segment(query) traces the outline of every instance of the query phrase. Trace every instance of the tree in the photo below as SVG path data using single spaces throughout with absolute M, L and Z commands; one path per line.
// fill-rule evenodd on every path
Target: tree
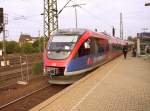
M 6 41 L 6 52 L 7 54 L 11 54 L 14 53 L 16 48 L 18 44 L 16 41 Z
M 24 45 L 23 43 L 22 49 L 21 47 L 22 53 L 29 54 L 34 53 L 34 48 L 33 48 L 31 43 L 25 43 Z
M 14 52 L 16 53 L 20 53 L 21 52 L 21 48 L 18 42 L 17 45 L 15 47 Z
M 0 49 L 4 48 L 3 47 L 3 43 L 4 42 L 0 41 Z
M 32 44 L 34 45 L 32 45 L 35 50 L 35 52 L 38 52 L 43 51 L 43 38 L 41 38 L 37 40 Z
M 132 41 L 133 40 L 132 36 L 128 36 L 127 40 Z

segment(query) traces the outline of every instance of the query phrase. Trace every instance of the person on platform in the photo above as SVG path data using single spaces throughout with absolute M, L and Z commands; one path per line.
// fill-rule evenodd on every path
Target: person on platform
M 126 59 L 128 51 L 128 48 L 127 45 L 123 46 L 122 52 L 123 50 L 124 59 Z
M 146 45 L 145 48 L 145 52 L 146 58 L 147 58 L 149 54 L 150 46 L 148 45 Z
M 136 57 L 136 49 L 134 45 L 132 48 L 132 57 Z

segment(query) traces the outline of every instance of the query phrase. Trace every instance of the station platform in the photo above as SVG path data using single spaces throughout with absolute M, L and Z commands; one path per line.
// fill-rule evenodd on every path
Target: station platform
M 74 84 L 68 87 L 59 93 L 37 106 L 30 110 L 31 111 L 150 111 L 150 59 L 145 59 L 142 57 L 127 57 L 126 61 L 122 56 L 121 56 L 116 59 L 98 68 L 84 78 L 78 81 Z

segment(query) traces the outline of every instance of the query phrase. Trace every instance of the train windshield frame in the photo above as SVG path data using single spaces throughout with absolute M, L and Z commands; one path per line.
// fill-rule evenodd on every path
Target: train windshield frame
M 62 59 L 66 59 L 69 55 L 75 46 L 76 42 L 78 41 L 79 35 L 53 35 L 52 38 L 49 43 L 47 49 L 47 54 L 49 59 L 59 60 Z

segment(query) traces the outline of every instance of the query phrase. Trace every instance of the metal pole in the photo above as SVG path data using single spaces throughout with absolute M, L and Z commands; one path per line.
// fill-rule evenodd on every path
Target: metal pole
M 76 5 L 75 7 L 75 16 L 76 24 L 76 28 L 78 28 L 78 23 L 77 12 Z
M 28 58 L 26 54 L 26 59 L 27 71 L 27 80 L 28 82 L 30 78 L 29 71 L 28 62 Z
M 39 51 L 41 54 L 41 42 L 40 44 L 41 36 L 40 38 L 41 34 L 40 36 L 40 30 L 37 32 L 39 33 L 39 37 L 38 41 L 39 45 Z
M 5 39 L 5 25 L 3 21 L 3 54 L 4 66 L 6 66 L 5 55 L 6 57 L 6 45 L 5 42 L 6 44 Z
M 23 78 L 22 67 L 22 57 L 20 55 L 20 62 L 21 74 L 21 79 L 23 82 Z
M 43 53 L 44 53 L 45 50 L 45 36 L 46 36 L 46 25 L 45 24 L 46 24 L 46 20 L 45 20 L 46 19 L 46 4 L 45 4 L 46 0 L 44 0 L 44 3 L 43 4 L 44 4 L 43 6 L 44 14 L 43 14 Z M 45 74 L 45 68 L 44 68 L 44 64 L 43 64 L 43 75 Z M 43 54 L 43 59 L 44 59 L 44 54 Z M 45 61 L 43 60 L 43 61 Z M 44 62 L 43 62 L 44 63 Z
M 137 38 L 137 54 L 139 57 L 141 52 L 140 51 L 140 38 Z
M 71 6 L 65 6 L 67 7 L 71 7 L 75 8 L 75 23 L 76 21 L 75 25 L 76 23 L 76 28 L 78 28 L 78 20 L 77 11 L 77 7 L 81 7 L 81 5 L 86 5 L 84 4 L 75 4 Z
M 123 39 L 123 24 L 122 17 L 122 13 L 120 13 L 120 38 Z
M 46 13 L 45 9 L 46 5 L 45 7 L 46 3 L 45 5 L 46 0 L 44 0 L 44 10 L 43 23 L 44 23 L 43 28 L 43 53 L 45 50 L 45 17 L 46 17 L 45 13 Z

